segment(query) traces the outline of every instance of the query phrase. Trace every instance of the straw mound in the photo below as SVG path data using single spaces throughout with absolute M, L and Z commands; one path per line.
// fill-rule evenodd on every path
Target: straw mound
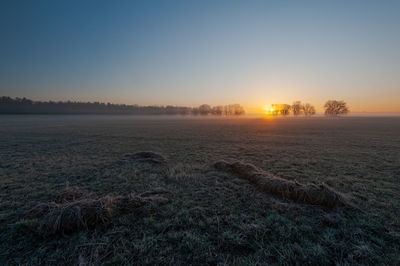
M 95 194 L 88 191 L 75 186 L 71 187 L 68 187 L 61 193 L 56 197 L 55 202 L 58 203 L 63 203 L 75 201 L 82 198 L 91 198 L 95 196 Z
M 124 159 L 127 160 L 134 160 L 134 161 L 150 163 L 155 164 L 165 164 L 167 163 L 167 159 L 162 155 L 158 153 L 150 152 L 139 152 L 132 154 L 128 154 L 124 156 Z
M 307 185 L 302 184 L 275 176 L 258 168 L 251 164 L 247 164 L 239 162 L 230 162 L 221 161 L 214 164 L 214 168 L 218 170 L 235 174 L 242 178 L 247 180 L 261 190 L 267 193 L 278 196 L 284 199 L 288 199 L 297 202 L 323 206 L 331 208 L 337 206 L 343 206 L 353 208 L 355 208 L 344 195 L 334 190 L 334 189 L 323 183 L 318 185 L 311 184 Z
M 97 199 L 83 199 L 76 201 L 64 203 L 57 203 L 39 204 L 30 212 L 33 216 L 39 219 L 34 229 L 39 235 L 48 235 L 60 233 L 70 233 L 89 228 L 99 224 L 107 224 L 112 218 L 129 213 L 149 203 L 164 204 L 170 201 L 167 198 L 155 195 L 158 192 L 154 192 L 153 195 L 148 197 L 131 194 L 127 196 L 117 196 L 113 197 L 109 196 Z

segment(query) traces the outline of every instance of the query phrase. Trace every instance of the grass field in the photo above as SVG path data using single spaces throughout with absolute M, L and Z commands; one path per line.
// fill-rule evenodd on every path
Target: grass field
M 79 264 L 84 265 L 113 264 L 220 264 L 235 265 L 280 264 L 345 265 L 349 264 L 400 265 L 400 118 L 366 117 L 279 119 L 187 119 L 177 118 L 102 116 L 0 116 L 0 264 Z M 149 204 L 133 212 L 121 215 L 104 224 L 70 234 L 39 235 L 31 229 L 40 217 L 32 218 L 29 214 L 37 204 L 53 202 L 66 188 L 74 186 L 92 192 L 98 197 L 124 195 L 142 192 L 161 187 L 169 191 L 170 202 L 163 205 Z M 220 160 L 248 162 L 279 177 L 304 183 L 325 183 L 350 197 L 361 210 L 350 210 L 339 207 L 331 209 L 284 200 L 259 191 L 251 184 L 233 175 L 216 171 L 211 165 Z M 143 162 L 120 163 L 122 156 L 141 151 L 154 151 L 168 158 L 168 165 L 160 167 Z

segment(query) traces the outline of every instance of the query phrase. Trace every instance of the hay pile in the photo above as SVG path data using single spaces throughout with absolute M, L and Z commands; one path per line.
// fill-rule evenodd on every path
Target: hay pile
M 267 193 L 278 196 L 284 199 L 288 199 L 297 202 L 323 206 L 331 208 L 337 206 L 343 206 L 352 208 L 356 208 L 344 195 L 334 190 L 334 189 L 323 183 L 318 185 L 311 184 L 307 185 L 302 184 L 275 176 L 260 169 L 251 164 L 247 164 L 239 162 L 230 162 L 221 161 L 214 164 L 214 168 L 218 170 L 235 174 L 242 178 L 247 180 L 261 190 Z
M 61 203 L 52 202 L 38 205 L 30 211 L 30 215 L 38 219 L 34 229 L 39 235 L 48 235 L 60 233 L 70 233 L 96 226 L 96 225 L 108 223 L 111 219 L 131 212 L 141 207 L 150 203 L 163 204 L 168 203 L 170 199 L 156 195 L 168 193 L 164 190 L 145 192 L 150 196 L 129 194 L 128 196 L 108 196 L 96 199 L 90 198 L 84 198 L 74 201 L 68 201 Z
M 63 203 L 75 201 L 82 198 L 92 198 L 96 196 L 95 194 L 90 192 L 86 190 L 75 186 L 71 187 L 67 186 L 65 190 L 63 192 L 56 196 L 55 201 L 57 203 Z

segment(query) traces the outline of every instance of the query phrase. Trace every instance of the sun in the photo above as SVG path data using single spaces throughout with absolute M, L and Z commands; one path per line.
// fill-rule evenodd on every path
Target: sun
M 273 113 L 275 110 L 276 109 L 270 106 L 265 106 L 264 109 L 265 114 L 269 115 Z

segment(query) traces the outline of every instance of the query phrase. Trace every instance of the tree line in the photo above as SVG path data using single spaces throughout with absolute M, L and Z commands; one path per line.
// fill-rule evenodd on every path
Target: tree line
M 239 104 L 233 104 L 222 106 L 211 106 L 207 104 L 203 104 L 198 107 L 172 106 L 173 105 L 161 106 L 145 106 L 107 103 L 94 102 L 56 101 L 35 101 L 25 98 L 14 98 L 3 96 L 0 99 L 0 114 L 122 114 L 145 115 L 199 115 L 204 116 L 208 115 L 223 116 L 237 116 L 245 114 L 244 108 Z
M 277 115 L 281 115 L 286 116 L 292 114 L 295 116 L 303 115 L 308 116 L 315 115 L 316 113 L 315 107 L 309 103 L 303 103 L 300 101 L 295 101 L 292 105 L 286 104 L 272 104 L 270 109 L 266 110 L 267 114 Z M 350 111 L 347 105 L 344 101 L 328 100 L 324 105 L 324 114 L 330 116 L 334 116 L 346 114 Z

